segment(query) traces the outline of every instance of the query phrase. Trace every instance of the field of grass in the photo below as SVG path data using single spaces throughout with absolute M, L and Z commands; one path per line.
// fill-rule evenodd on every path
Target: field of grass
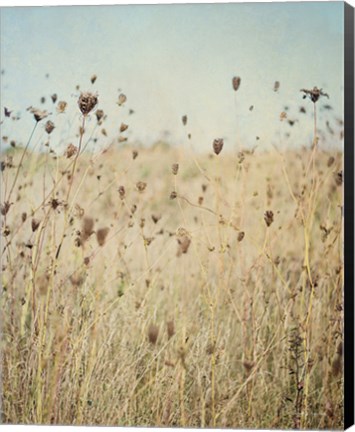
M 2 155 L 2 344 L 2 422 L 13 423 L 253 428 L 296 428 L 339 429 L 343 427 L 343 372 L 342 345 L 343 332 L 342 175 L 342 153 L 322 150 L 316 143 L 313 149 L 256 151 L 246 150 L 213 152 L 212 142 L 209 154 L 195 154 L 188 143 L 181 149 L 162 145 L 146 148 L 117 144 L 93 154 L 83 150 L 88 134 L 82 127 L 75 146 L 59 153 L 51 143 L 43 152 L 15 148 Z

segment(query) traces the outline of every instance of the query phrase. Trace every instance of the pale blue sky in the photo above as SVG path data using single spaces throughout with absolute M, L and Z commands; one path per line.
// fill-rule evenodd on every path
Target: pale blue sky
M 194 147 L 209 150 L 214 137 L 224 137 L 226 146 L 233 147 L 237 136 L 246 145 L 254 145 L 257 134 L 261 138 L 259 146 L 267 146 L 271 142 L 278 142 L 277 130 L 292 131 L 297 144 L 309 144 L 312 121 L 309 116 L 292 128 L 277 119 L 285 104 L 295 108 L 289 113 L 290 118 L 298 117 L 297 108 L 303 104 L 310 110 L 312 103 L 301 99 L 300 88 L 322 87 L 331 97 L 330 101 L 338 116 L 342 118 L 343 106 L 343 2 L 338 2 L 300 3 L 199 4 L 191 5 L 116 6 L 1 8 L 1 68 L 5 70 L 1 83 L 1 104 L 23 114 L 21 122 L 3 126 L 2 135 L 9 134 L 24 140 L 31 128 L 32 118 L 25 110 L 30 105 L 53 109 L 48 96 L 56 91 L 60 99 L 69 102 L 68 114 L 77 113 L 75 85 L 79 83 L 82 90 L 98 91 L 100 105 L 109 115 L 107 124 L 108 138 L 114 137 L 122 120 L 130 124 L 130 137 L 149 143 L 162 136 L 165 129 L 171 132 L 171 141 L 180 145 L 187 131 L 192 133 Z M 128 98 L 125 111 L 115 105 L 119 92 L 121 88 Z M 230 81 L 235 74 L 242 78 L 240 89 L 235 95 Z M 188 128 L 183 130 L 180 119 L 185 113 L 189 118 Z M 273 82 L 278 79 L 281 84 L 278 94 L 273 92 Z M 99 77 L 93 87 L 89 81 L 93 73 Z M 42 106 L 39 102 L 41 96 L 47 96 L 48 104 Z M 63 116 L 59 121 L 54 115 L 53 120 L 58 124 L 65 124 Z M 128 118 L 128 108 L 132 108 L 137 112 Z M 58 127 L 53 138 L 59 140 L 60 131 Z M 248 111 L 252 104 L 255 110 Z

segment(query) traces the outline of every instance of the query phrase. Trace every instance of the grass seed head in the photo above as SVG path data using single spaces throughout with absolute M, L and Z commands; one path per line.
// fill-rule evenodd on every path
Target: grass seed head
M 183 115 L 182 118 L 182 122 L 184 126 L 186 126 L 188 118 L 187 119 L 187 115 Z
M 134 161 L 138 156 L 138 151 L 137 150 L 133 150 L 132 153 L 132 157 Z
M 127 130 L 129 126 L 130 125 L 124 124 L 126 123 L 121 123 L 120 127 L 120 131 L 121 133 Z
M 125 193 L 125 188 L 122 184 L 121 186 L 119 186 L 118 190 L 120 198 L 121 198 L 122 201 L 125 197 L 126 191 Z
M 167 322 L 167 329 L 168 339 L 171 339 L 172 335 L 173 337 L 175 333 L 175 327 L 174 322 L 175 321 L 171 320 Z
M 51 95 L 52 102 L 55 103 L 56 103 L 57 99 L 57 94 L 55 93 Z
M 140 181 L 136 183 L 136 187 L 139 192 L 143 192 L 146 189 L 147 183 Z
M 101 123 L 99 122 L 103 119 L 104 115 L 104 111 L 101 109 L 97 109 L 95 113 L 98 123 Z
M 40 221 L 34 218 L 33 218 L 31 222 L 32 233 L 33 232 L 35 232 L 38 228 L 40 224 Z

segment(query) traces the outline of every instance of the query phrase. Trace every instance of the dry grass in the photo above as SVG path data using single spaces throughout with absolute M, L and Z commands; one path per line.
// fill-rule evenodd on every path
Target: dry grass
M 256 428 L 343 428 L 342 348 L 343 261 L 342 248 L 342 154 L 325 152 L 319 149 L 266 153 L 245 151 L 235 155 L 224 150 L 208 155 L 195 156 L 187 146 L 184 150 L 156 146 L 152 149 L 110 148 L 93 155 L 83 150 L 86 135 L 84 116 L 78 139 L 80 143 L 59 154 L 50 146 L 44 153 L 16 150 L 3 157 L 2 240 L 3 292 L 1 300 L 3 312 L 2 339 L 3 423 L 78 424 Z M 81 100 L 83 114 L 94 101 Z M 121 94 L 119 104 L 126 102 Z

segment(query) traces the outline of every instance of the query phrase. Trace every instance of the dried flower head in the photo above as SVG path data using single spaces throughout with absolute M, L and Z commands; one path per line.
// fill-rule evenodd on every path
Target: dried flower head
M 161 218 L 161 215 L 153 215 L 155 214 L 151 215 L 152 219 L 155 225 Z
M 104 116 L 104 111 L 101 109 L 97 109 L 99 110 L 96 110 L 95 114 L 98 122 L 100 122 Z
M 271 210 L 267 210 L 264 214 L 264 220 L 268 228 L 273 222 L 274 220 L 274 214 Z
M 322 89 L 319 89 L 315 86 L 314 88 L 310 90 L 306 89 L 301 89 L 300 91 L 304 93 L 303 98 L 303 99 L 307 99 L 305 98 L 309 97 L 313 103 L 316 103 L 319 99 L 322 96 L 327 97 L 329 100 L 329 95 L 325 93 L 324 93 Z
M 125 94 L 121 93 L 118 98 L 118 102 L 117 102 L 119 106 L 123 105 L 126 102 L 127 98 Z
M 98 229 L 96 233 L 97 241 L 99 245 L 99 246 L 103 246 L 105 244 L 106 238 L 108 234 L 109 230 L 110 229 L 106 227 L 104 228 Z
M 31 107 L 27 109 L 33 114 L 36 121 L 38 122 L 42 120 L 47 117 L 48 117 L 49 113 L 47 111 L 43 111 L 36 108 Z
M 93 232 L 94 225 L 94 221 L 93 218 L 89 217 L 85 217 L 83 221 L 83 223 L 81 233 L 81 242 L 83 243 L 90 237 Z
M 176 191 L 172 191 L 170 195 L 170 199 L 173 199 L 177 198 L 177 192 Z
M 176 233 L 177 243 L 178 241 L 178 247 L 177 256 L 180 256 L 187 253 L 190 245 L 191 243 L 191 239 L 190 235 L 186 229 L 182 227 L 179 227 Z
M 1 213 L 4 217 L 8 212 L 10 208 L 11 204 L 12 203 L 10 203 L 7 201 L 6 201 L 2 204 L 1 205 Z
M 147 183 L 140 181 L 136 183 L 136 187 L 139 192 L 143 192 L 146 189 Z
M 343 172 L 342 170 L 338 172 L 335 175 L 335 181 L 337 185 L 337 186 L 341 186 L 343 182 Z
M 182 122 L 184 126 L 186 126 L 188 118 L 187 119 L 187 115 L 183 115 L 182 118 Z
M 67 106 L 67 102 L 63 101 L 59 101 L 57 105 L 57 109 L 56 107 L 58 113 L 64 113 Z
M 234 91 L 237 91 L 239 89 L 241 82 L 241 78 L 236 76 L 232 78 L 232 84 Z
M 273 90 L 275 91 L 273 92 L 277 92 L 278 91 L 280 87 L 280 83 L 279 81 L 275 81 Z
M 155 345 L 157 341 L 159 333 L 159 327 L 151 323 L 148 329 L 148 339 L 151 344 Z
M 127 141 L 127 137 L 120 136 L 118 139 L 118 142 L 122 143 L 120 142 L 126 142 Z
M 34 218 L 33 218 L 31 222 L 32 233 L 33 232 L 35 232 L 38 228 L 40 224 L 40 221 Z
M 123 132 L 127 130 L 129 126 L 127 124 L 121 123 L 120 128 L 120 132 Z
M 133 150 L 132 153 L 132 157 L 134 161 L 138 156 L 138 151 L 137 150 Z
M 238 234 L 238 242 L 240 242 L 244 239 L 245 235 L 246 234 L 242 231 L 241 230 Z
M 77 153 L 78 149 L 77 147 L 72 144 L 69 144 L 67 147 L 65 154 L 67 158 L 70 158 Z
M 125 197 L 125 187 L 121 185 L 118 189 L 119 195 L 122 201 Z
M 178 163 L 174 163 L 173 165 L 172 163 L 172 171 L 173 175 L 177 175 L 179 170 L 179 165 Z
M 215 154 L 218 155 L 222 150 L 224 143 L 223 139 L 215 139 L 213 142 L 213 149 Z
M 94 76 L 93 74 L 90 80 L 93 85 L 97 79 L 97 75 L 94 74 Z
M 57 99 L 57 94 L 55 93 L 51 95 L 52 102 L 55 103 L 56 103 Z
M 287 119 L 287 113 L 284 111 L 280 113 L 280 121 L 282 121 L 286 119 Z
M 50 133 L 54 130 L 55 126 L 53 122 L 49 120 L 46 123 L 45 128 L 45 132 L 46 130 L 47 134 L 52 134 Z
M 78 100 L 78 105 L 80 110 L 84 116 L 86 116 L 94 109 L 98 102 L 98 100 L 97 96 L 89 92 L 84 92 L 83 94 L 82 92 Z

